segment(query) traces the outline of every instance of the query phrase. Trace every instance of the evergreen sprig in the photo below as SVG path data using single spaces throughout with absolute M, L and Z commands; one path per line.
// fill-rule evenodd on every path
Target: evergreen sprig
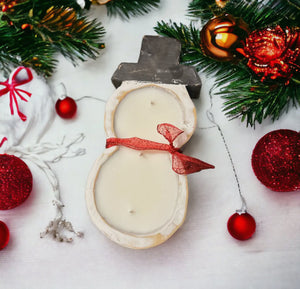
M 104 34 L 104 29 L 98 21 L 94 20 L 89 20 L 87 16 L 82 10 L 75 0 L 54 0 L 50 1 L 30 0 L 15 1 L 17 2 L 12 8 L 0 13 L 0 68 L 7 76 L 12 68 L 18 65 L 23 65 L 34 68 L 37 72 L 46 76 L 50 76 L 53 72 L 57 64 L 55 57 L 58 51 L 76 65 L 78 60 L 84 61 L 89 58 L 96 58 L 103 45 L 100 41 Z
M 300 82 L 292 78 L 288 84 L 277 81 L 262 82 L 247 66 L 247 59 L 242 59 L 239 63 L 225 62 L 219 62 L 204 55 L 201 50 L 201 39 L 200 34 L 201 30 L 197 27 L 198 23 L 194 21 L 187 25 L 161 21 L 157 23 L 154 29 L 160 35 L 177 39 L 182 43 L 181 60 L 182 63 L 195 66 L 196 70 L 203 72 L 208 75 L 216 77 L 215 85 L 220 88 L 218 93 L 224 100 L 224 110 L 226 115 L 230 118 L 240 117 L 241 121 L 245 121 L 247 125 L 255 126 L 255 123 L 260 123 L 267 118 L 271 118 L 273 121 L 278 119 L 283 112 L 287 112 L 290 107 L 300 105 Z M 300 25 L 300 11 L 296 4 L 291 5 L 289 0 L 270 0 L 267 6 L 263 5 L 261 1 L 254 0 L 250 1 L 245 1 L 229 0 L 223 10 L 217 6 L 215 0 L 193 0 L 189 6 L 189 15 L 206 21 L 210 19 L 215 15 L 222 15 L 226 13 L 230 14 L 236 17 L 240 17 L 249 25 L 250 30 L 254 30 L 277 24 L 286 25 L 290 27 Z
M 230 14 L 236 17 L 242 18 L 249 26 L 251 30 L 259 29 L 268 26 L 276 24 L 286 26 L 286 25 L 293 26 L 300 26 L 300 5 L 298 0 L 268 0 L 268 2 L 264 2 L 260 0 L 253 0 L 249 1 L 243 0 L 228 0 L 224 8 L 221 8 L 217 5 L 215 0 L 193 0 L 189 5 L 187 14 L 195 19 L 200 20 L 204 23 L 206 22 L 214 16 L 225 14 Z
M 273 121 L 277 120 L 283 113 L 288 111 L 291 106 L 298 106 L 300 103 L 300 87 L 295 81 L 290 81 L 290 85 L 280 84 L 264 84 L 251 73 L 246 66 L 239 65 L 237 69 L 231 69 L 229 74 L 225 77 L 219 78 L 217 81 L 219 86 L 221 86 L 220 92 L 217 93 L 225 100 L 224 107 L 225 114 L 230 118 L 241 117 L 241 121 L 246 121 L 247 125 L 254 126 L 256 122 L 261 124 L 264 119 L 269 118 Z
M 158 8 L 159 4 L 160 4 L 160 0 L 134 0 L 130 1 L 126 0 L 113 0 L 107 3 L 106 4 L 108 16 L 115 16 L 117 15 L 123 18 L 128 19 L 133 16 L 138 16 L 143 15 L 150 12 L 153 8 Z

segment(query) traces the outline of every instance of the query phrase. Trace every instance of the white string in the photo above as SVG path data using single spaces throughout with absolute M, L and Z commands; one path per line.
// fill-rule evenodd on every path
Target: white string
M 85 150 L 81 148 L 73 151 L 72 149 L 73 145 L 80 143 L 84 139 L 84 135 L 80 133 L 80 135 L 68 141 L 65 136 L 60 144 L 44 143 L 38 144 L 31 147 L 16 146 L 12 148 L 7 152 L 24 159 L 27 159 L 33 163 L 44 172 L 51 186 L 55 198 L 52 202 L 56 209 L 56 217 L 49 223 L 44 232 L 40 233 L 41 239 L 47 235 L 52 235 L 55 240 L 62 242 L 72 242 L 74 238 L 68 237 L 64 234 L 64 230 L 74 234 L 79 237 L 83 237 L 83 233 L 75 231 L 71 223 L 65 220 L 63 214 L 63 205 L 61 198 L 58 179 L 48 163 L 56 163 L 63 158 L 73 158 L 85 154 Z
M 246 201 L 241 191 L 241 188 L 237 173 L 235 167 L 228 145 L 223 132 L 221 128 L 217 122 L 215 120 L 214 116 L 212 112 L 213 105 L 212 94 L 212 90 L 213 90 L 215 86 L 213 86 L 209 91 L 210 106 L 208 110 L 206 112 L 207 117 L 210 122 L 214 124 L 214 126 L 213 126 L 202 128 L 199 129 L 204 129 L 217 128 L 219 132 L 225 147 L 228 156 L 230 161 L 233 172 L 236 182 L 240 199 L 241 201 L 241 208 L 235 211 L 239 214 L 241 214 L 246 213 L 247 209 Z
M 78 102 L 84 99 L 93 99 L 101 102 L 106 103 L 106 100 L 92 96 L 83 96 L 74 100 L 77 102 Z M 61 85 L 63 90 L 63 94 L 59 97 L 61 98 L 63 98 L 67 97 L 67 91 L 66 87 L 62 81 L 60 84 Z
M 76 101 L 80 101 L 84 99 L 93 99 L 101 102 L 106 103 L 106 100 L 101 99 L 96 97 L 90 96 L 83 96 L 77 99 L 76 100 Z

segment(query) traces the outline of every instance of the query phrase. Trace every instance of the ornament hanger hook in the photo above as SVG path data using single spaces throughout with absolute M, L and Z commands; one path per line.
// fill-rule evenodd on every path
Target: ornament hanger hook
M 59 96 L 59 99 L 65 99 L 63 98 L 67 97 L 67 90 L 65 84 L 62 82 L 59 84 L 62 88 L 63 93 Z

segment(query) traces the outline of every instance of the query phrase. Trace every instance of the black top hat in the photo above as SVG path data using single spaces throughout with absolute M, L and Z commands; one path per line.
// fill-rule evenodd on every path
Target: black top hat
M 144 36 L 143 39 L 138 63 L 121 63 L 115 72 L 112 77 L 112 82 L 116 88 L 120 86 L 122 82 L 128 80 L 145 81 L 169 84 L 179 84 L 186 85 L 188 92 L 192 98 L 198 98 L 200 93 L 201 85 L 200 77 L 194 67 L 179 64 L 181 45 L 177 39 L 155 36 Z

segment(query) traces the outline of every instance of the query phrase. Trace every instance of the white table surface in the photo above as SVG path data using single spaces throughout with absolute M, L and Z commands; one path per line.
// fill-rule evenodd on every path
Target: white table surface
M 50 203 L 53 198 L 50 185 L 42 172 L 31 164 L 30 168 L 34 176 L 34 189 L 30 197 L 23 205 L 8 211 L 0 211 L 0 219 L 6 222 L 11 232 L 10 244 L 0 252 L 0 289 L 63 289 L 92 288 L 157 289 L 242 288 L 286 289 L 299 288 L 300 280 L 300 224 L 299 220 L 300 192 L 279 193 L 268 190 L 254 176 L 250 162 L 252 150 L 259 139 L 269 131 L 281 128 L 299 130 L 300 112 L 293 108 L 274 123 L 267 121 L 253 129 L 238 120 L 228 121 L 222 111 L 222 99 L 214 97 L 213 112 L 223 131 L 233 158 L 244 195 L 247 201 L 249 213 L 257 220 L 257 230 L 252 239 L 242 242 L 233 239 L 226 230 L 227 220 L 240 206 L 237 188 L 227 154 L 217 129 L 197 129 L 184 152 L 213 164 L 217 168 L 189 176 L 190 195 L 186 221 L 170 240 L 155 248 L 137 251 L 120 247 L 109 240 L 92 224 L 86 208 L 84 194 L 87 177 L 94 161 L 103 152 L 105 141 L 103 122 L 104 104 L 90 99 L 80 100 L 77 117 L 69 122 L 56 117 L 44 140 L 60 141 L 64 134 L 74 135 L 82 131 L 86 137 L 80 146 L 87 149 L 86 155 L 73 159 L 65 159 L 52 166 L 59 179 L 66 218 L 85 234 L 84 239 L 76 239 L 72 244 L 58 243 L 49 238 L 40 240 L 39 233 L 54 216 L 54 209 Z M 160 8 L 147 15 L 126 21 L 107 17 L 105 7 L 93 7 L 93 14 L 101 20 L 107 31 L 105 38 L 106 48 L 97 61 L 89 61 L 74 67 L 61 57 L 57 71 L 50 80 L 50 84 L 55 87 L 61 82 L 65 83 L 69 95 L 76 99 L 86 95 L 107 99 L 115 91 L 110 78 L 120 62 L 137 62 L 143 35 L 155 35 L 153 28 L 157 21 L 171 19 L 177 22 L 190 23 L 185 13 L 189 1 L 175 0 L 162 0 Z M 194 101 L 197 109 L 199 127 L 206 127 L 211 125 L 204 114 L 209 106 L 208 92 L 214 80 L 201 76 L 203 83 L 200 100 Z

